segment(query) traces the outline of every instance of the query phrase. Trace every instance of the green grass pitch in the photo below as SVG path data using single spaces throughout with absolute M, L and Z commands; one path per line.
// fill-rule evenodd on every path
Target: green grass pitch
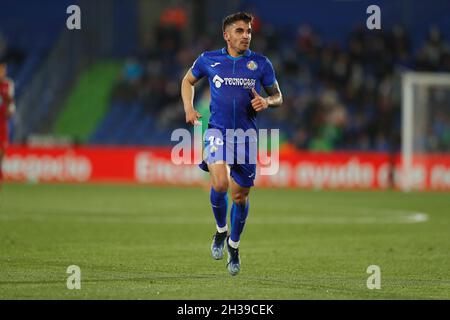
M 251 194 L 250 212 L 240 245 L 242 268 L 239 276 L 231 277 L 226 270 L 226 258 L 217 262 L 210 257 L 210 245 L 215 226 L 209 203 L 209 193 L 200 188 L 179 188 L 124 185 L 83 185 L 5 184 L 0 193 L 0 299 L 374 299 L 450 299 L 450 193 L 412 193 L 369 191 L 316 191 L 276 189 L 254 189 Z M 81 268 L 81 290 L 70 290 L 66 288 L 67 268 L 72 264 Z M 366 268 L 375 264 L 381 269 L 381 289 L 368 290 Z

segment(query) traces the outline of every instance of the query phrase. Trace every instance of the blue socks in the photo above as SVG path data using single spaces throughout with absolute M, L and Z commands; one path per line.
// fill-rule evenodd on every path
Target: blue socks
M 242 205 L 237 204 L 233 202 L 230 217 L 231 227 L 230 240 L 238 244 L 240 240 L 240 236 L 243 231 L 248 214 L 249 210 L 249 201 L 247 198 L 246 204 Z M 227 217 L 228 201 L 228 197 L 227 192 L 218 192 L 211 188 L 210 199 L 217 226 L 220 228 L 224 228 L 226 225 Z
M 249 201 L 247 198 L 246 204 L 242 205 L 239 205 L 233 202 L 233 203 L 231 211 L 231 232 L 230 237 L 231 241 L 238 243 L 240 239 L 240 236 L 244 228 L 247 216 L 248 216 L 249 208 Z
M 218 192 L 211 188 L 210 197 L 212 208 L 216 221 L 217 226 L 221 228 L 225 227 L 226 223 L 228 204 L 228 199 L 227 192 Z

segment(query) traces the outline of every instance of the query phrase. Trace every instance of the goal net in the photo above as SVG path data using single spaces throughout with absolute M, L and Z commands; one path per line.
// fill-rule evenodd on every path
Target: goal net
M 435 73 L 407 72 L 402 75 L 402 131 L 401 172 L 400 187 L 405 191 L 436 189 L 450 190 L 450 73 Z

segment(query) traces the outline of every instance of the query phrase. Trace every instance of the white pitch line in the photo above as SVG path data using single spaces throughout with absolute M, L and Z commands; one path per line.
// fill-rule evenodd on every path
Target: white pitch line
M 340 215 L 341 214 L 321 215 L 311 215 L 299 214 L 295 216 L 270 216 L 263 217 L 255 215 L 249 215 L 248 221 L 252 224 L 294 225 L 305 224 L 405 224 L 422 223 L 428 221 L 428 214 L 424 213 L 400 210 L 384 209 L 379 210 L 369 209 L 371 210 L 364 209 L 358 210 L 352 207 L 352 212 L 361 212 L 360 214 Z M 75 211 L 70 214 L 64 214 L 60 215 L 56 214 L 36 213 L 17 214 L 13 215 L 9 214 L 0 214 L 0 220 L 5 221 L 20 220 L 41 222 L 52 220 L 60 220 L 83 223 L 127 223 L 160 224 L 209 224 L 213 223 L 213 215 L 204 217 L 172 216 L 131 215 L 127 217 L 126 213 L 119 216 L 104 214 L 100 211 L 92 217 L 81 212 L 79 216 Z
M 428 219 L 428 215 L 425 213 L 415 213 L 409 216 L 410 220 L 411 218 L 411 223 L 415 223 L 426 222 Z

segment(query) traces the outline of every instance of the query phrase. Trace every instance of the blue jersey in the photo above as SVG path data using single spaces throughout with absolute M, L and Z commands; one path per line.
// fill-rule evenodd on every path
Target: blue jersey
M 210 84 L 211 95 L 209 128 L 219 129 L 225 137 L 226 129 L 241 129 L 245 131 L 249 129 L 257 130 L 256 116 L 257 112 L 251 107 L 251 101 L 253 98 L 251 90 L 253 87 L 259 93 L 262 87 L 271 87 L 276 81 L 274 69 L 269 59 L 264 56 L 248 50 L 241 56 L 237 57 L 230 56 L 225 48 L 220 50 L 205 52 L 200 55 L 194 63 L 191 69 L 193 76 L 198 79 L 207 76 Z

